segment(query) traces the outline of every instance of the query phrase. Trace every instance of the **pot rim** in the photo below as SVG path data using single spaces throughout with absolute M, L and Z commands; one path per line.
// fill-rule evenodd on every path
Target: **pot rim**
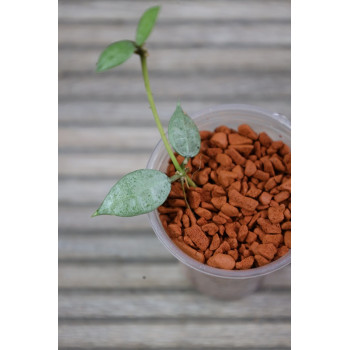
M 147 214 L 149 220 L 152 228 L 163 245 L 169 250 L 172 255 L 188 267 L 208 275 L 221 278 L 232 279 L 240 279 L 251 278 L 266 275 L 278 270 L 286 266 L 291 263 L 291 250 L 282 257 L 266 265 L 246 270 L 227 270 L 211 267 L 192 258 L 175 245 L 164 229 L 160 222 L 157 210 L 155 210 Z M 282 114 L 269 112 L 261 108 L 243 104 L 223 104 L 204 109 L 192 115 L 191 118 L 195 120 L 200 118 L 207 114 L 222 111 L 251 112 L 261 114 L 281 124 L 290 130 L 291 126 L 290 120 Z M 154 165 L 156 158 L 161 150 L 165 148 L 161 139 L 155 147 L 147 164 L 147 169 L 154 169 Z

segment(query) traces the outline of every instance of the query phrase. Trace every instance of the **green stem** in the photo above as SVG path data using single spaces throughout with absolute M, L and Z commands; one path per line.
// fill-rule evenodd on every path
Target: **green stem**
M 147 54 L 145 50 L 140 48 L 140 49 L 137 53 L 140 55 L 142 71 L 145 87 L 148 99 L 155 121 L 163 142 L 168 153 L 176 169 L 182 176 L 186 176 L 188 182 L 192 187 L 196 187 L 196 184 L 188 176 L 181 167 L 178 162 L 175 156 L 167 139 L 159 117 L 155 104 L 150 86 L 146 57 Z
M 150 105 L 156 124 L 164 144 L 167 151 L 176 169 L 179 173 L 183 173 L 183 171 L 178 162 L 175 156 L 167 139 L 158 114 L 154 101 L 150 86 L 149 78 L 146 59 L 146 55 L 144 53 L 140 54 L 142 70 L 144 81 L 145 87 Z
M 182 177 L 182 175 L 178 174 L 176 174 L 171 177 L 170 178 L 170 182 L 172 183 L 176 181 Z

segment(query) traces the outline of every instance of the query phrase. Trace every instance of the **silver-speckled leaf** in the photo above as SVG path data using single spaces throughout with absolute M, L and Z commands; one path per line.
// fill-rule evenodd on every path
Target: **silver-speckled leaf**
M 124 217 L 127 217 L 139 215 L 153 211 L 158 207 L 165 202 L 170 192 L 171 186 L 169 179 L 165 174 L 157 170 L 145 169 L 141 169 L 130 173 L 121 178 L 112 188 L 97 211 L 92 216 L 103 215 L 112 215 Z
M 192 157 L 198 154 L 200 149 L 200 145 L 201 141 L 199 132 L 197 127 L 193 121 L 188 115 L 184 113 L 179 103 L 178 103 L 175 111 L 170 120 L 168 127 L 168 132 L 169 140 L 172 146 L 176 152 L 185 157 Z

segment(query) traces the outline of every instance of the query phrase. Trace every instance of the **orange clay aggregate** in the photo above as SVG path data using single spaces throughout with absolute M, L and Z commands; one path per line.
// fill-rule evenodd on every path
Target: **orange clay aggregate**
M 200 131 L 202 143 L 200 153 L 188 161 L 189 175 L 197 184 L 198 188 L 189 188 L 185 185 L 187 200 L 191 209 L 187 207 L 180 181 L 174 182 L 167 200 L 158 210 L 163 227 L 176 245 L 187 254 L 198 261 L 213 267 L 230 270 L 235 269 L 240 270 L 253 268 L 265 265 L 285 255 L 291 247 L 291 157 L 290 148 L 281 141 L 273 141 L 265 132 L 257 133 L 245 124 L 239 126 L 237 131 L 224 126 L 217 127 L 214 132 Z M 175 168 L 170 162 L 166 173 L 169 177 L 175 175 Z M 184 158 L 177 154 L 177 159 L 181 165 Z

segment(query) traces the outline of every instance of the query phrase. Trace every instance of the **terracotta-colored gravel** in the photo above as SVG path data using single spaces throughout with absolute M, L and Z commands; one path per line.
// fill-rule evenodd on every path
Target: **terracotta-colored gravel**
M 257 133 L 248 125 L 240 125 L 236 131 L 225 126 L 217 127 L 214 132 L 200 131 L 202 141 L 200 153 L 188 162 L 189 174 L 197 184 L 198 188 L 186 188 L 186 197 L 191 209 L 187 208 L 182 188 L 180 182 L 174 182 L 167 200 L 158 210 L 164 228 L 174 243 L 188 255 L 200 262 L 216 268 L 240 270 L 263 266 L 285 255 L 291 247 L 291 159 L 289 147 L 280 140 L 274 141 L 265 132 Z M 175 174 L 175 167 L 170 162 L 166 175 L 171 176 Z M 184 158 L 178 155 L 177 159 L 181 164 Z

